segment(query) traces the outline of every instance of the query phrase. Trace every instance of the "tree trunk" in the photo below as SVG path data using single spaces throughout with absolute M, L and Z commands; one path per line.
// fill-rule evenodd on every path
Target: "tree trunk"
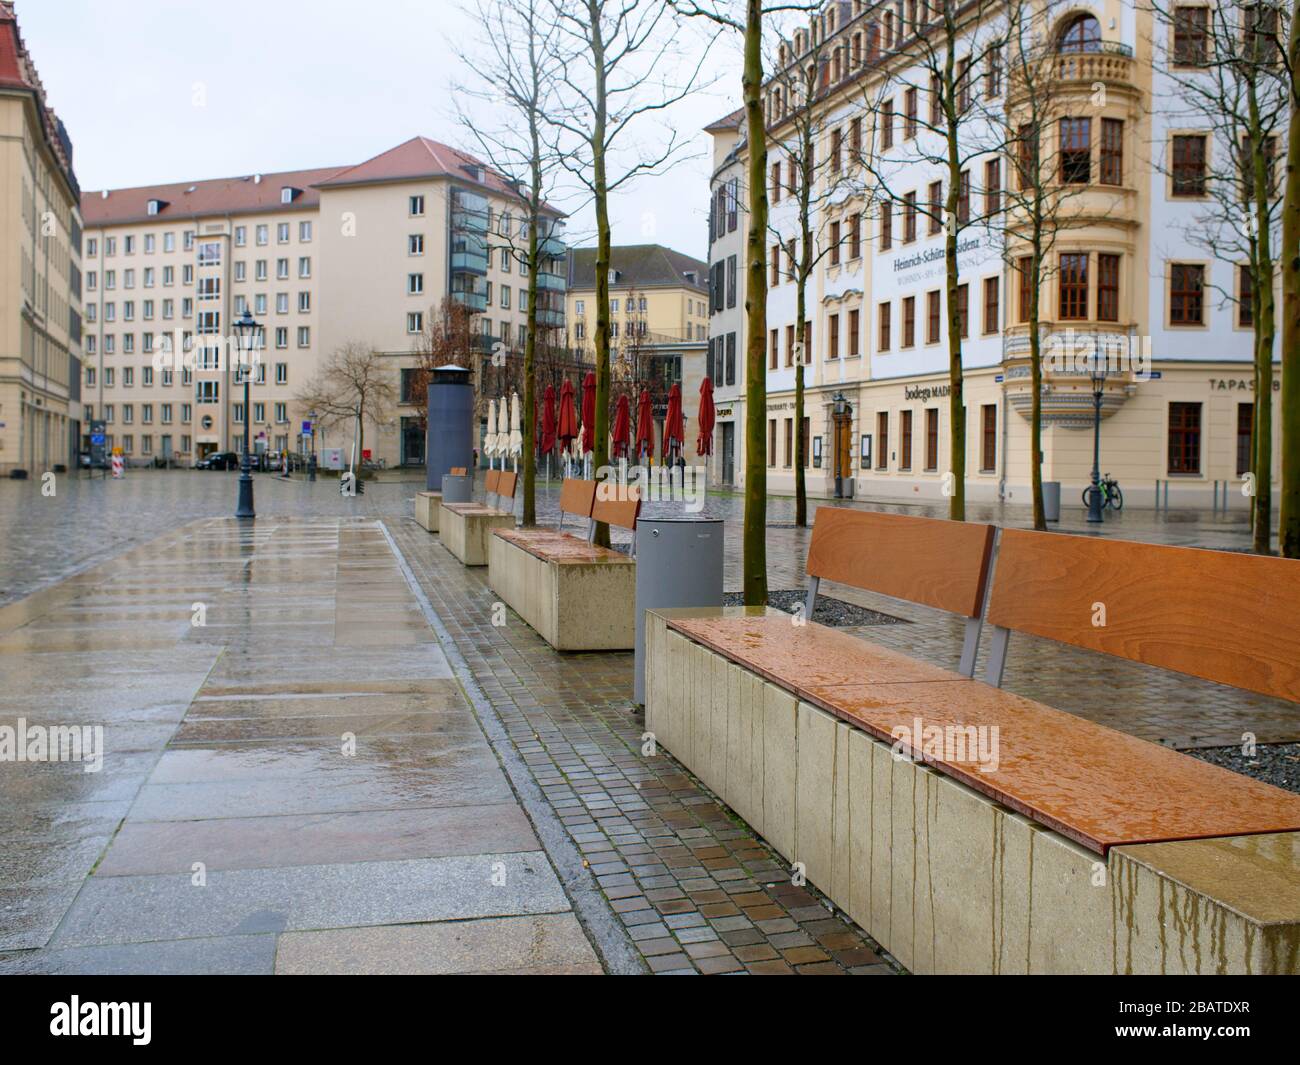
M 534 376 L 537 332 L 538 248 L 537 230 L 539 222 L 536 190 L 540 188 L 540 168 L 534 153 L 533 166 L 533 190 L 530 206 L 530 229 L 528 253 L 529 270 L 527 308 L 527 334 L 524 353 L 523 426 L 523 505 L 522 524 L 527 527 L 536 524 L 536 472 L 534 439 L 536 428 L 533 417 L 536 399 Z M 537 143 L 535 128 L 533 138 L 535 151 Z
M 1043 496 L 1041 460 L 1042 450 L 1042 369 L 1040 323 L 1040 281 L 1042 258 L 1041 213 L 1034 225 L 1033 247 L 1029 268 L 1031 273 L 1029 319 L 1032 399 L 1031 406 L 1031 428 L 1030 457 L 1033 521 L 1035 530 L 1047 531 Z
M 1271 554 L 1272 380 L 1272 363 L 1275 331 L 1274 264 L 1271 247 L 1270 212 L 1272 177 L 1272 160 L 1263 141 L 1255 75 L 1252 68 L 1247 84 L 1252 160 L 1252 181 L 1256 231 L 1253 286 L 1255 386 L 1255 398 L 1252 414 L 1251 468 L 1253 475 L 1252 520 L 1253 526 L 1252 545 L 1255 553 Z
M 966 443 L 961 332 L 957 298 L 959 279 L 957 248 L 960 225 L 957 212 L 961 175 L 961 150 L 959 142 L 958 89 L 954 71 L 956 36 L 953 11 L 945 9 L 945 21 L 949 46 L 945 62 L 945 102 L 947 106 L 947 152 L 948 186 L 946 199 L 945 264 L 950 391 L 950 475 L 952 479 L 949 512 L 950 520 L 965 521 L 965 489 Z
M 591 140 L 593 167 L 594 202 L 597 228 L 596 283 L 597 324 L 595 350 L 596 375 L 595 424 L 592 435 L 594 474 L 600 480 L 600 470 L 608 465 L 608 406 L 610 387 L 610 333 L 609 270 L 611 254 L 611 233 L 608 209 L 608 192 L 606 166 L 606 138 L 607 104 L 605 49 L 600 21 L 601 7 L 593 0 L 588 1 L 592 32 L 593 62 L 596 76 L 594 125 Z M 594 544 L 607 547 L 611 544 L 608 523 L 597 522 L 594 533 Z
M 744 42 L 743 91 L 749 143 L 749 213 L 747 282 L 745 500 L 743 531 L 743 602 L 748 606 L 762 606 L 767 604 L 766 543 L 766 369 L 765 364 L 766 330 L 766 268 L 764 251 L 768 222 L 766 179 L 767 157 L 766 134 L 761 96 L 763 0 L 748 0 Z
M 1288 133 L 1285 188 L 1282 216 L 1282 382 L 1280 412 L 1282 426 L 1279 546 L 1282 556 L 1300 559 L 1300 122 L 1296 119 L 1300 104 L 1300 85 L 1296 82 L 1300 69 L 1300 0 L 1293 0 L 1288 45 L 1292 115 Z
M 809 122 L 804 124 L 800 139 L 801 158 L 799 200 L 801 235 L 800 261 L 797 274 L 795 351 L 798 355 L 796 367 L 795 409 L 795 465 L 796 511 L 795 522 L 798 527 L 807 527 L 807 503 L 803 425 L 805 414 L 806 365 L 812 356 L 803 343 L 807 334 L 807 284 L 813 268 L 814 249 L 811 222 L 811 200 L 815 173 L 812 128 Z

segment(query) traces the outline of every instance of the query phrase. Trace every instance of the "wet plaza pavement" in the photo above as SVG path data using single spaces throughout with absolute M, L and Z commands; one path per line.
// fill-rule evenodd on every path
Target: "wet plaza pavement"
M 103 726 L 103 769 L 87 774 L 78 763 L 0 762 L 0 972 L 285 972 L 572 971 L 892 973 L 890 959 L 812 889 L 794 884 L 779 857 L 667 753 L 642 754 L 643 716 L 631 702 L 631 654 L 557 655 L 513 613 L 497 626 L 485 570 L 466 570 L 409 516 L 416 481 L 374 483 L 357 499 L 341 499 L 336 484 L 257 478 L 259 519 L 248 529 L 231 520 L 233 474 L 131 472 L 126 482 L 79 481 L 54 501 L 1 481 L 0 724 Z M 1300 738 L 1295 707 L 1029 639 L 1013 641 L 1007 687 L 1140 736 L 1182 747 Z M 825 592 L 905 620 L 856 631 L 948 666 L 961 638 L 949 619 L 855 591 L 824 586 Z M 808 533 L 791 527 L 787 501 L 774 501 L 769 536 L 771 588 L 799 588 Z M 1234 522 L 1169 523 L 1138 511 L 1125 517 L 1125 536 L 1243 547 Z M 739 587 L 738 498 L 719 494 L 708 510 L 729 520 L 725 586 Z M 554 495 L 543 496 L 540 514 L 553 514 Z M 37 545 L 18 530 L 44 529 Z

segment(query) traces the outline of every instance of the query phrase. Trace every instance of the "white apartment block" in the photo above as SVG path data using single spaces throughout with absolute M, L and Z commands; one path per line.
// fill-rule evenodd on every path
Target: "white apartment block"
M 388 358 L 402 401 L 379 426 L 366 426 L 366 449 L 389 465 L 423 462 L 423 433 L 414 428 L 416 397 L 403 390 L 427 316 L 438 313 L 444 295 L 463 302 L 475 313 L 488 351 L 498 339 L 510 350 L 523 343 L 526 304 L 512 290 L 527 283 L 514 262 L 492 240 L 492 232 L 505 229 L 516 238 L 520 204 L 511 187 L 475 159 L 419 136 L 360 165 L 94 192 L 85 194 L 86 354 L 83 393 L 90 418 L 105 421 L 109 447 L 120 448 L 131 463 L 170 459 L 187 464 L 215 451 L 242 451 L 246 430 L 255 450 L 298 451 L 303 447 L 302 424 L 312 413 L 297 399 L 325 359 L 340 346 L 355 340 Z M 237 365 L 221 354 L 229 349 L 232 322 L 247 309 L 263 330 L 247 413 Z M 352 427 L 327 427 L 317 446 L 350 444 Z M 559 291 L 558 316 L 562 324 L 563 267 L 545 275 Z
M 1210 209 L 1206 183 L 1229 149 L 1189 117 L 1169 73 L 1174 48 L 1195 48 L 1147 10 L 1108 2 L 1050 3 L 1035 8 L 1036 48 L 1052 69 L 1059 117 L 1041 132 L 1041 151 L 1060 160 L 1062 179 L 1076 186 L 1078 213 L 1057 235 L 1040 297 L 1044 343 L 1148 356 L 1150 373 L 1115 373 L 1104 386 L 1101 461 L 1133 502 L 1150 503 L 1159 482 L 1173 502 L 1208 506 L 1215 497 L 1246 505 L 1238 489 L 1248 466 L 1253 396 L 1251 322 L 1241 300 L 1240 265 L 1213 259 L 1198 236 Z M 799 229 L 785 150 L 793 135 L 788 81 L 773 76 L 766 85 L 769 171 L 767 441 L 768 482 L 773 491 L 793 492 L 794 434 L 806 435 L 810 494 L 833 495 L 837 470 L 858 497 L 938 502 L 949 463 L 950 417 L 943 225 L 928 219 L 925 205 L 943 200 L 943 148 L 926 128 L 932 94 L 928 69 L 918 60 L 917 34 L 933 33 L 926 3 L 835 0 L 781 48 L 778 63 L 803 64 L 814 54 L 823 66 L 816 101 L 819 171 L 825 177 L 812 229 L 832 247 L 809 280 L 806 421 L 794 426 L 795 288 L 789 263 Z M 960 230 L 959 242 L 968 500 L 1028 502 L 1030 479 L 1027 296 L 998 226 L 978 222 L 1015 174 L 1015 160 L 979 146 L 999 143 L 994 129 L 964 124 L 968 157 L 958 204 L 976 220 Z M 1043 478 L 1062 482 L 1065 503 L 1078 500 L 1091 470 L 1093 396 L 1086 374 L 1048 371 L 1043 384 Z M 710 260 L 715 276 L 740 255 L 735 305 L 728 286 L 710 324 L 715 353 L 734 332 L 743 353 L 745 192 L 736 229 L 716 224 L 731 182 L 744 184 L 748 151 L 742 114 L 716 123 Z M 983 55 L 979 36 L 997 26 L 998 6 L 980 26 L 972 26 L 955 58 L 981 55 L 981 67 L 969 70 L 967 89 L 991 121 L 1003 122 L 1012 83 L 1007 56 Z M 743 425 L 743 368 L 732 387 L 726 358 L 714 361 L 722 437 L 729 419 Z M 734 482 L 743 482 L 743 428 L 735 428 Z M 857 152 L 872 153 L 871 169 L 856 161 Z

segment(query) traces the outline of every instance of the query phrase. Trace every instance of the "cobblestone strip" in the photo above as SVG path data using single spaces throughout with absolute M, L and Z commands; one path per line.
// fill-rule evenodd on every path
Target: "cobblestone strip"
M 647 968 L 656 973 L 736 973 L 889 974 L 897 968 L 879 946 L 813 888 L 794 885 L 781 858 L 664 751 L 649 759 L 639 754 L 644 715 L 630 702 L 632 654 L 557 654 L 512 612 L 500 628 L 491 624 L 495 596 L 486 584 L 486 570 L 467 570 L 412 519 L 390 525 L 390 535 L 427 596 L 439 636 L 473 683 L 465 687 L 488 704 L 485 723 L 506 764 L 508 748 L 522 763 Z M 519 789 L 526 808 L 534 815 L 525 788 Z M 581 898 L 574 905 L 587 919 Z M 552 842 L 537 825 L 549 851 Z

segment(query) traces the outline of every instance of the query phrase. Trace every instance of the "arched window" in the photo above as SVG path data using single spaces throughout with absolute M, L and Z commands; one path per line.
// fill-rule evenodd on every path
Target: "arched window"
M 1099 21 L 1091 14 L 1079 14 L 1070 20 L 1063 28 L 1059 36 L 1059 51 L 1063 53 L 1079 53 L 1100 51 L 1101 33 Z

